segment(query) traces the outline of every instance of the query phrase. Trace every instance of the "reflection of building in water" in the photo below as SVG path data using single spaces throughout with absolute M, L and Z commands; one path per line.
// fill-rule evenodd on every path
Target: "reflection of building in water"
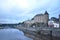
M 46 25 L 47 27 L 48 23 L 49 15 L 47 12 L 47 11 L 43 14 L 38 14 L 35 16 L 33 16 L 35 17 L 31 19 L 33 20 L 28 20 L 23 22 L 26 24 L 28 24 L 28 26 L 30 26 L 35 23 L 40 23 L 41 24 L 42 23 Z

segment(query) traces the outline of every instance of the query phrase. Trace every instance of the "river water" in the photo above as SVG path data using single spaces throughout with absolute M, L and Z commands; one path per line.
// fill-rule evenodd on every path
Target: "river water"
M 21 31 L 17 29 L 10 28 L 8 29 L 0 29 L 0 40 L 32 40 L 32 39 L 25 36 L 24 37 L 24 33 Z

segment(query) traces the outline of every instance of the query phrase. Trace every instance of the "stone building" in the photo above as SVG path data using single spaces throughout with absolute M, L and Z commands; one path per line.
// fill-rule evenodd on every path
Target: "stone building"
M 47 11 L 43 14 L 37 14 L 34 18 L 34 22 L 43 23 L 48 25 L 49 15 L 47 12 Z
M 49 15 L 47 11 L 43 14 L 38 14 L 33 17 L 33 20 L 28 20 L 23 23 L 28 24 L 26 25 L 30 26 L 35 23 L 38 25 L 39 23 L 39 26 L 42 22 L 45 26 L 48 26 Z
M 27 20 L 25 21 L 24 22 L 24 23 L 26 27 L 30 27 L 32 23 L 33 25 L 34 21 L 35 20 Z

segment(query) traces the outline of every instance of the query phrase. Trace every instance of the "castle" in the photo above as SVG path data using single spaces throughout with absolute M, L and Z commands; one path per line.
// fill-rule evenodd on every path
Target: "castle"
M 30 27 L 31 26 L 42 26 L 40 25 L 48 26 L 49 15 L 47 11 L 46 10 L 44 14 L 38 14 L 34 16 L 32 20 L 28 20 L 23 22 L 26 24 L 26 26 Z

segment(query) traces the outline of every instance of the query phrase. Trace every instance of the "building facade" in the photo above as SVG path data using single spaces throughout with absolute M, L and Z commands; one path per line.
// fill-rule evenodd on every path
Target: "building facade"
M 43 14 L 37 14 L 34 18 L 34 22 L 43 23 L 47 25 L 45 26 L 48 26 L 49 14 L 48 15 L 47 11 Z
M 24 21 L 24 23 L 26 27 L 30 27 L 32 23 L 33 25 L 34 21 L 35 20 L 26 20 L 28 21 Z
M 37 22 L 42 23 L 40 22 L 44 23 L 48 23 L 48 16 L 49 18 L 48 14 L 38 14 L 34 17 L 34 21 Z
M 47 11 L 43 14 L 38 14 L 33 17 L 33 20 L 28 20 L 23 23 L 28 24 L 26 25 L 30 26 L 35 23 L 37 23 L 38 26 L 38 23 L 41 23 L 39 25 L 42 23 L 46 25 L 47 26 L 48 26 L 49 14 L 48 15 Z
M 55 22 L 52 20 L 51 19 L 48 23 L 48 26 L 54 28 L 59 28 L 59 23 Z

